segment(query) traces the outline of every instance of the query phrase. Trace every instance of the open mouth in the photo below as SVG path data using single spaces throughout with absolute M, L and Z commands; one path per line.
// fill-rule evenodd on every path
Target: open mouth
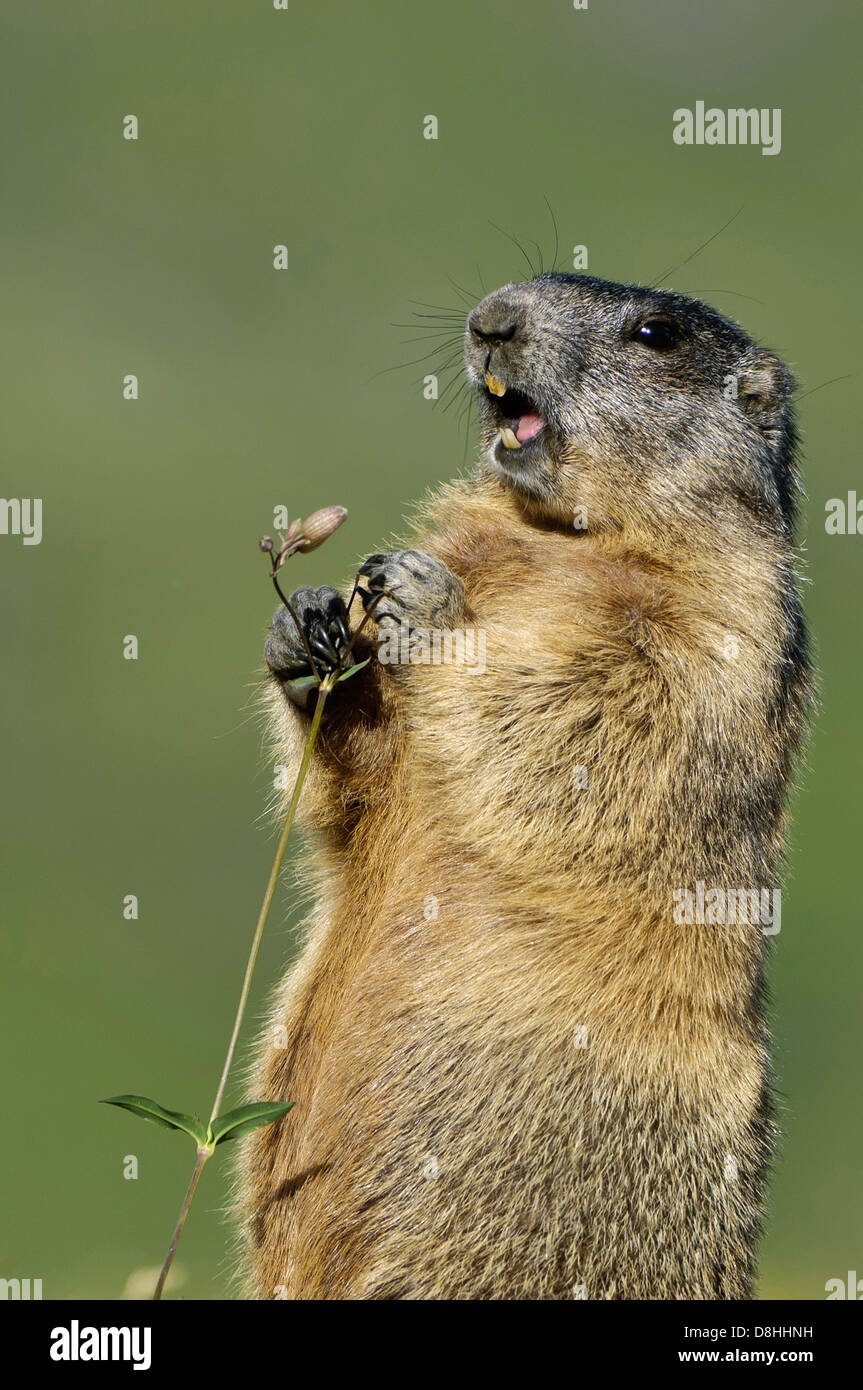
M 501 462 L 508 454 L 513 461 L 526 455 L 530 446 L 530 452 L 534 452 L 547 424 L 535 401 L 520 390 L 509 388 L 487 371 L 486 376 L 487 398 L 492 406 L 499 432 L 493 447 L 495 455 Z

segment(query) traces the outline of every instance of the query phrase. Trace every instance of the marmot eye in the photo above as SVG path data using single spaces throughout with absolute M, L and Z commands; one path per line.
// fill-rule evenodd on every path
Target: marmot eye
M 679 334 L 675 325 L 665 320 L 657 319 L 650 319 L 640 324 L 633 336 L 639 342 L 657 351 L 667 351 L 676 346 L 679 340 Z

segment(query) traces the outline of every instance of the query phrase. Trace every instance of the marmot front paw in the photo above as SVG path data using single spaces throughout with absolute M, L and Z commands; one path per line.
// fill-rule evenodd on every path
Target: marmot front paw
M 318 589 L 300 588 L 291 593 L 289 601 L 300 622 L 320 677 L 339 667 L 350 639 L 347 608 L 340 594 L 333 588 L 326 586 Z M 314 674 L 306 648 L 291 614 L 283 604 L 274 616 L 265 649 L 265 660 L 272 673 L 278 677 L 290 699 L 303 710 L 312 709 L 316 696 L 316 685 L 296 687 L 295 682 Z
M 366 612 L 374 602 L 373 616 L 378 625 L 406 622 L 414 629 L 451 629 L 463 621 L 465 609 L 465 592 L 463 583 L 442 561 L 427 553 L 412 549 L 373 554 L 360 566 L 359 573 L 367 579 L 367 589 L 359 591 Z

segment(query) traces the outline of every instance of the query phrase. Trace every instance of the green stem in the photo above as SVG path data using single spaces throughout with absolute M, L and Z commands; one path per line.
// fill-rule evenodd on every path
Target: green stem
M 212 1148 L 202 1146 L 198 1150 L 196 1163 L 180 1212 L 169 1247 L 153 1296 L 154 1301 L 160 1300 L 173 1259 L 204 1165 L 213 1152 Z
M 317 700 L 307 741 L 278 844 L 255 930 L 232 1034 L 222 1073 L 210 1116 L 210 1125 L 218 1115 L 236 1047 L 251 987 L 252 979 L 264 930 L 281 869 L 285 851 L 294 822 L 297 808 L 317 737 L 325 703 L 334 683 L 329 675 L 319 686 Z
M 283 860 L 319 730 L 326 700 L 332 689 L 338 673 L 334 672 L 325 677 L 319 686 L 316 704 L 307 740 L 280 836 L 252 941 L 233 1029 L 209 1121 L 210 1126 L 218 1115 L 234 1057 L 249 997 L 255 967 L 265 927 L 281 870 Z M 213 1147 L 201 1146 L 198 1150 L 197 1160 L 153 1297 L 159 1301 L 205 1163 L 213 1153 Z

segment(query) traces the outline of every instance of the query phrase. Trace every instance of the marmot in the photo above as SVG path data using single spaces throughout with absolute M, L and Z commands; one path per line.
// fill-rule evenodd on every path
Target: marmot
M 426 506 L 409 548 L 372 555 L 362 567 L 364 603 L 383 594 L 359 641 L 370 663 L 330 697 L 302 807 L 315 836 L 316 905 L 303 955 L 279 992 L 257 1059 L 250 1097 L 294 1101 L 287 1117 L 245 1141 L 239 1175 L 253 1297 L 312 1299 L 743 1299 L 751 1297 L 765 1176 L 774 1142 L 763 975 L 769 920 L 756 909 L 776 887 L 789 782 L 806 727 L 813 686 L 793 546 L 797 481 L 791 371 L 710 306 L 673 292 L 552 272 L 496 290 L 468 315 L 465 336 L 466 375 L 482 406 L 482 454 L 474 477 L 445 486 Z M 279 610 L 266 649 L 280 762 L 301 749 L 309 716 L 285 695 L 307 659 L 286 609 Z M 380 660 L 380 644 L 395 632 L 482 633 L 484 670 L 458 659 Z M 330 587 L 293 595 L 319 657 L 345 648 L 345 600 Z M 757 907 L 722 921 L 725 896 Z M 714 911 L 690 910 L 700 891 Z

